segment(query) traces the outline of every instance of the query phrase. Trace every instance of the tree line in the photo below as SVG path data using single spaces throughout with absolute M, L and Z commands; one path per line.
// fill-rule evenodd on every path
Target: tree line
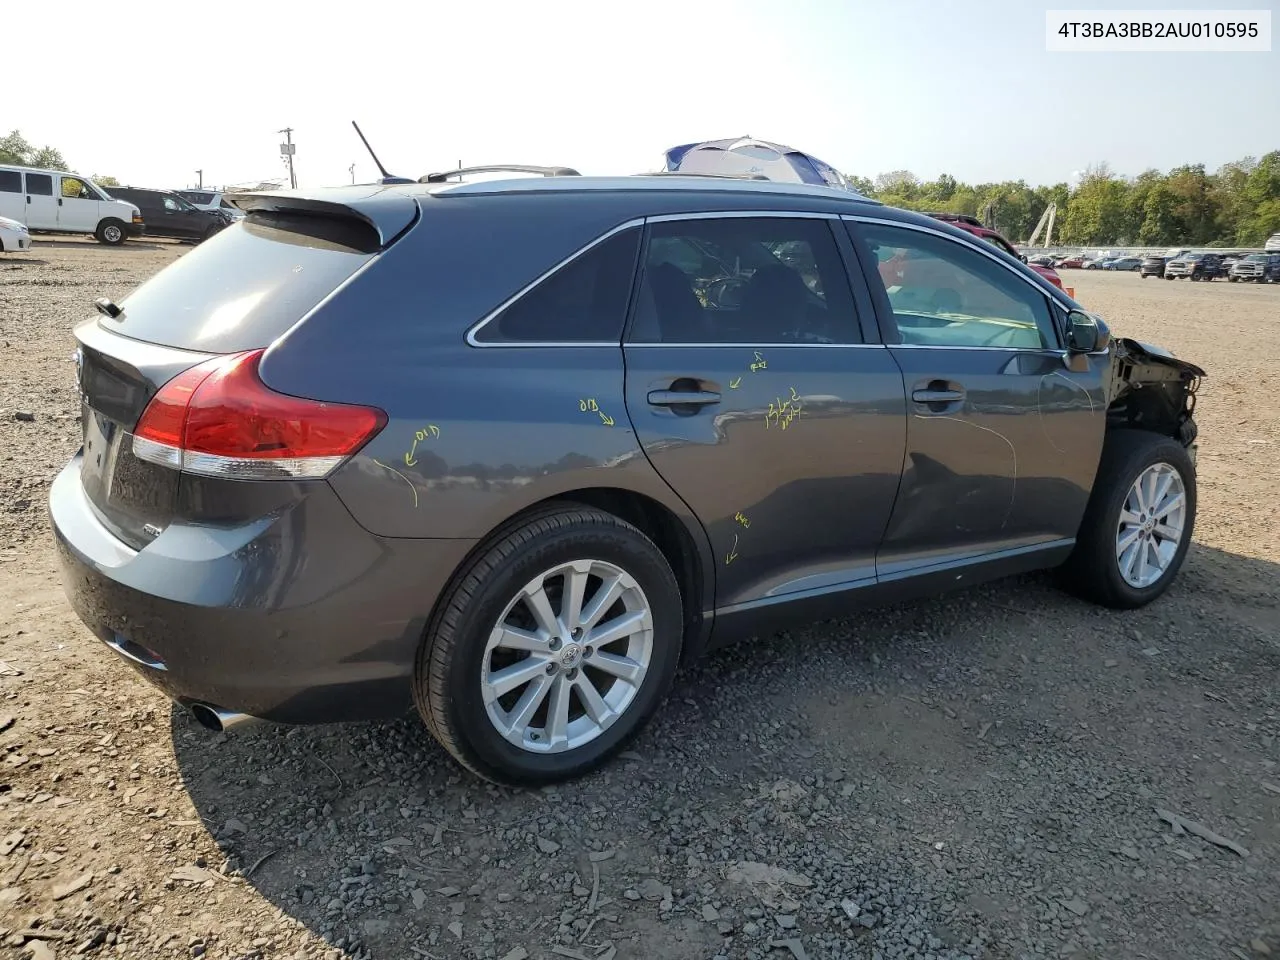
M 1057 203 L 1054 242 L 1070 245 L 1201 246 L 1261 246 L 1270 235 L 1280 232 L 1280 149 L 1258 158 L 1246 157 L 1208 174 L 1203 164 L 1182 165 L 1165 173 L 1150 168 L 1134 178 L 1117 175 L 1105 163 L 1090 167 L 1074 188 L 1065 183 L 1032 187 L 1022 180 L 970 185 L 944 174 L 931 181 L 922 181 L 905 169 L 882 174 L 873 179 L 849 176 L 856 189 L 887 204 L 908 209 L 982 216 L 986 212 L 995 228 L 1012 241 L 1026 241 L 1050 202 Z
M 7 135 L 0 137 L 0 163 L 64 171 L 71 170 L 58 148 L 47 145 L 38 148 L 25 139 L 16 128 Z M 111 176 L 94 174 L 90 177 L 96 184 L 107 187 L 120 185 L 117 179 Z

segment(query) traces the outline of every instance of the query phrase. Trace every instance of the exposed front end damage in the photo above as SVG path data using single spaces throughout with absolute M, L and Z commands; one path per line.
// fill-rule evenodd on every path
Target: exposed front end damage
M 1206 371 L 1195 365 L 1178 359 L 1160 347 L 1125 338 L 1117 338 L 1113 341 L 1111 374 L 1108 391 L 1107 429 L 1126 428 L 1144 429 L 1175 438 L 1185 446 L 1191 448 L 1198 433 L 1193 417 L 1197 390 Z

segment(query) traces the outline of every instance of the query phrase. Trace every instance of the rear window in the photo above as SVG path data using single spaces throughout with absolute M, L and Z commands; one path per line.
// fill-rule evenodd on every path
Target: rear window
M 194 204 L 206 205 L 212 202 L 213 194 L 209 192 L 191 191 L 178 191 L 181 195 Z
M 15 171 L 0 170 L 0 192 L 18 193 L 22 193 L 22 179 L 21 174 Z
M 189 350 L 224 353 L 266 346 L 286 331 L 346 279 L 376 255 L 376 237 L 367 224 L 314 216 L 253 214 L 196 247 L 119 302 L 123 312 L 117 320 L 102 319 L 104 327 L 131 338 Z

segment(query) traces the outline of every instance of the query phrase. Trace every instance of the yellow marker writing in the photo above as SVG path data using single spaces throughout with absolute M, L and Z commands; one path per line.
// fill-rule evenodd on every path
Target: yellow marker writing
M 414 435 L 414 440 L 410 451 L 406 452 L 404 456 L 404 461 L 407 466 L 413 466 L 418 462 L 413 456 L 416 451 L 417 444 L 429 438 L 438 438 L 440 435 L 439 427 L 433 424 L 429 424 L 422 429 L 416 431 Z
M 748 518 L 740 511 L 735 514 L 734 520 L 745 528 L 749 528 L 750 522 Z
M 753 373 L 760 369 L 767 369 L 767 362 L 762 356 L 759 351 L 753 351 L 754 357 L 754 362 L 750 364 L 750 369 Z
M 739 541 L 739 536 L 735 533 L 734 538 L 733 545 L 730 550 L 726 555 L 725 563 L 728 565 L 732 563 L 738 556 L 737 549 Z
M 737 389 L 741 383 L 742 377 L 740 376 L 730 381 L 729 385 L 731 389 Z
M 598 413 L 599 409 L 596 399 L 592 398 L 588 398 L 579 400 L 580 411 L 585 412 L 589 411 Z
M 597 411 L 602 422 L 605 426 L 612 427 L 615 423 L 613 418 L 600 411 Z

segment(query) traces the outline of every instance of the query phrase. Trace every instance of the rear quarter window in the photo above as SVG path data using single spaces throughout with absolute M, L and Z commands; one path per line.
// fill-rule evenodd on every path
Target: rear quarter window
M 135 339 L 201 352 L 226 353 L 266 346 L 285 332 L 331 292 L 376 255 L 376 240 L 371 229 L 361 223 L 312 216 L 262 215 L 255 213 L 195 248 L 119 301 L 123 312 L 117 320 L 102 319 L 103 327 Z

